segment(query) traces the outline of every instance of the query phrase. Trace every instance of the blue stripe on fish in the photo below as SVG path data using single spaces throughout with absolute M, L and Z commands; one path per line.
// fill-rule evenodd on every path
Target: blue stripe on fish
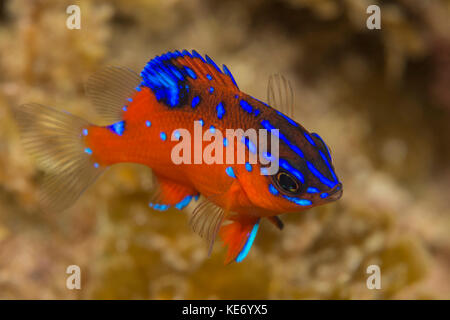
M 300 126 L 293 120 L 287 116 L 282 113 L 278 111 L 276 111 L 277 114 L 281 116 L 285 119 L 292 125 L 296 127 Z
M 323 176 L 321 172 L 316 169 L 313 164 L 308 161 L 307 162 L 307 166 L 310 171 L 325 185 L 331 188 L 332 188 L 338 183 L 334 183 L 330 181 L 330 180 Z
M 283 195 L 284 198 L 301 206 L 308 206 L 312 204 L 312 202 L 311 201 L 307 199 L 303 199 L 295 197 L 291 197 L 286 195 Z
M 257 152 L 257 148 L 253 142 L 247 137 L 243 136 L 241 142 L 243 142 L 247 148 L 248 148 L 251 153 L 256 154 Z
M 236 87 L 237 89 L 238 87 L 238 86 L 233 76 L 230 71 L 224 63 L 223 65 L 223 69 L 224 73 L 230 77 L 233 83 Z
M 300 148 L 293 144 L 288 140 L 286 136 L 284 136 L 279 130 L 277 135 L 274 131 L 273 135 L 274 134 L 286 144 L 296 153 L 302 158 L 304 158 L 304 155 Z M 275 130 L 276 128 L 272 126 L 270 122 L 267 120 L 263 120 L 261 123 L 264 128 L 272 133 L 272 130 Z
M 289 164 L 289 162 L 283 159 L 279 159 L 279 163 L 282 168 L 289 172 L 297 178 L 300 182 L 304 183 L 305 181 L 303 174 L 299 171 Z
M 190 202 L 192 198 L 192 196 L 186 196 L 186 197 L 175 205 L 176 208 L 180 210 L 181 210 L 187 206 Z
M 211 58 L 207 55 L 205 55 L 205 56 L 207 63 L 208 63 L 214 67 L 219 73 L 223 73 L 222 71 Z
M 237 262 L 241 262 L 248 254 L 251 248 L 257 233 L 259 226 L 259 219 L 258 222 L 254 225 L 250 234 L 243 248 L 235 260 Z
M 277 195 L 279 194 L 279 191 L 271 184 L 269 184 L 269 190 L 272 194 Z

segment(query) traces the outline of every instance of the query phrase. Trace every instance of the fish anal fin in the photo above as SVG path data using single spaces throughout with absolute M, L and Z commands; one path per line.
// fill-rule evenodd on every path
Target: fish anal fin
M 282 230 L 284 227 L 284 225 L 281 219 L 277 216 L 271 216 L 273 217 L 269 217 L 268 220 L 273 224 L 280 230 Z
M 172 206 L 180 210 L 187 206 L 193 198 L 198 196 L 198 192 L 193 188 L 165 178 L 159 177 L 156 173 L 157 183 L 157 187 L 151 199 L 151 203 L 155 203 L 169 207 Z
M 258 229 L 260 218 L 237 216 L 231 218 L 231 223 L 222 226 L 219 232 L 221 238 L 224 246 L 228 246 L 225 262 L 227 264 L 233 261 L 240 262 L 246 257 L 252 245 Z

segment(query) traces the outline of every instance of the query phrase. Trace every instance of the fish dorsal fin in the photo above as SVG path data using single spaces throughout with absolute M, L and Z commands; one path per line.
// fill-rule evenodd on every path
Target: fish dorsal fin
M 292 87 L 290 81 L 283 76 L 279 74 L 274 74 L 269 77 L 268 85 L 267 90 L 267 94 L 268 104 L 282 113 L 292 118 L 293 118 L 294 114 L 294 95 Z
M 225 211 L 220 207 L 216 205 L 208 199 L 202 199 L 200 203 L 196 206 L 191 215 L 189 220 L 189 224 L 193 230 L 208 242 L 209 246 L 208 255 L 210 255 L 212 250 L 215 239 L 219 231 L 225 216 Z
M 132 97 L 136 91 L 142 80 L 138 74 L 128 68 L 113 66 L 108 66 L 93 74 L 88 80 L 85 87 L 87 96 L 91 99 L 96 109 L 104 119 L 110 122 L 117 122 L 122 120 L 122 115 L 123 109 L 128 103 L 128 99 Z
M 196 81 L 201 81 L 211 83 L 211 86 L 218 85 L 229 86 L 238 90 L 236 83 L 229 69 L 224 64 L 223 71 L 217 66 L 211 58 L 207 56 L 203 57 L 194 50 L 191 52 L 185 50 L 182 52 L 179 51 L 169 52 L 154 58 L 148 62 L 141 73 L 144 85 L 152 89 L 158 101 L 161 101 L 170 107 L 177 107 L 183 105 L 189 92 L 190 86 L 195 84 Z

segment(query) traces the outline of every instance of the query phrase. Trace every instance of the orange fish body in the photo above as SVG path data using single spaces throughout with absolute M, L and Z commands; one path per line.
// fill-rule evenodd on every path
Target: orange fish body
M 176 51 L 151 60 L 139 76 L 123 68 L 110 68 L 91 78 L 88 84 L 88 93 L 100 112 L 113 124 L 106 126 L 95 126 L 81 119 L 59 114 L 52 119 L 66 129 L 39 135 L 35 132 L 57 130 L 50 126 L 42 114 L 58 112 L 41 106 L 26 106 L 15 111 L 26 141 L 39 156 L 38 144 L 53 142 L 53 169 L 66 168 L 50 180 L 44 190 L 48 194 L 57 193 L 52 188 L 78 172 L 72 186 L 61 185 L 60 196 L 47 196 L 46 200 L 64 207 L 75 201 L 77 195 L 68 196 L 64 194 L 80 194 L 105 168 L 117 163 L 127 162 L 143 164 L 151 168 L 158 181 L 158 187 L 150 206 L 157 210 L 164 210 L 170 207 L 183 208 L 193 199 L 201 195 L 206 199 L 195 208 L 190 222 L 195 231 L 209 240 L 211 247 L 218 233 L 228 248 L 226 262 L 243 260 L 250 249 L 261 219 L 265 217 L 281 229 L 282 224 L 277 215 L 285 212 L 300 211 L 338 199 L 342 193 L 342 186 L 335 175 L 328 148 L 319 136 L 308 132 L 296 122 L 264 103 L 240 91 L 226 65 L 221 71 L 207 55 L 206 60 L 196 52 Z M 238 136 L 226 135 L 227 129 L 240 130 L 266 130 L 280 141 L 277 159 L 280 168 L 274 175 L 262 174 L 268 164 L 248 160 L 256 141 Z M 181 155 L 190 161 L 178 163 L 174 160 L 174 152 L 181 143 L 186 143 Z M 67 159 L 77 149 L 82 151 L 77 162 L 67 170 Z M 223 161 L 210 163 L 203 158 L 204 154 L 218 155 Z M 238 144 L 244 145 L 245 162 L 235 161 L 239 156 Z M 209 130 L 210 141 L 193 140 L 191 136 L 203 136 Z M 271 144 L 270 152 L 264 153 L 274 162 L 271 152 L 276 148 Z M 69 148 L 66 135 L 75 141 Z M 29 124 L 32 114 L 36 117 L 31 129 Z M 65 137 L 55 140 L 55 133 Z M 66 151 L 67 157 L 59 156 Z M 230 153 L 233 161 L 228 163 Z M 77 133 L 78 141 L 72 133 Z

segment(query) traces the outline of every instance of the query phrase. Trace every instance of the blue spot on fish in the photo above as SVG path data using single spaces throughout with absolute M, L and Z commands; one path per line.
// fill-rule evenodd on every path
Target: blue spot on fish
M 151 121 L 147 120 L 145 123 L 147 127 L 151 127 Z
M 83 129 L 82 133 L 83 133 L 84 136 L 87 136 L 88 134 L 88 129 Z
M 200 102 L 200 98 L 199 96 L 195 96 L 192 100 L 191 105 L 194 109 Z
M 227 167 L 226 170 L 226 172 L 230 177 L 235 178 L 236 178 L 236 176 L 232 167 Z
M 308 187 L 310 188 L 307 188 L 307 192 L 310 193 L 317 193 L 321 192 L 316 188 L 312 187 Z
M 180 138 L 180 134 L 178 130 L 175 130 L 174 132 L 174 136 L 176 140 L 179 140 Z
M 322 198 L 325 198 L 329 196 L 329 194 L 327 193 L 323 193 L 319 196 Z
M 212 87 L 209 88 L 209 93 L 213 94 L 212 93 L 214 92 L 214 88 Z
M 209 74 L 207 74 L 206 77 L 208 80 L 212 80 L 212 76 Z
M 214 135 L 215 132 L 215 128 L 212 124 L 210 127 L 211 134 L 212 132 Z
M 253 109 L 253 108 L 248 102 L 244 100 L 240 100 L 240 105 L 246 112 L 251 113 L 252 113 Z
M 165 141 L 167 138 L 167 136 L 165 132 L 161 132 L 160 135 L 161 140 Z
M 123 134 L 125 127 L 125 121 L 121 121 L 116 123 L 115 123 L 111 125 L 108 127 L 111 131 L 120 136 Z
M 221 102 L 216 106 L 217 114 L 218 119 L 222 119 L 225 113 L 225 109 L 222 102 Z
M 252 170 L 252 165 L 248 162 L 246 162 L 245 165 L 246 170 L 249 172 L 253 171 Z
M 150 203 L 149 205 L 151 208 L 152 206 L 154 210 L 161 211 L 165 211 L 169 209 L 170 207 L 170 205 L 160 204 L 154 204 Z
M 99 164 L 98 163 L 94 163 L 94 167 L 97 168 L 99 167 Z
M 93 152 L 90 148 L 85 148 L 84 152 L 85 150 L 85 153 L 90 154 L 94 153 Z

